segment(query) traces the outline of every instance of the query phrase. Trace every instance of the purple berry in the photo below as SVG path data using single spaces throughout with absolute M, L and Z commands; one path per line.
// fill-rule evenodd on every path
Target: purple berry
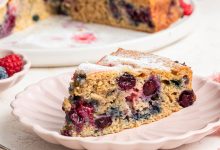
M 150 12 L 148 8 L 145 8 L 135 9 L 133 5 L 128 3 L 123 3 L 123 4 L 125 8 L 127 13 L 132 21 L 137 25 L 140 23 L 147 23 L 149 27 L 154 28 L 154 25 L 152 21 Z
M 74 86 L 76 86 L 76 87 L 81 85 L 85 83 L 86 79 L 86 74 L 83 72 L 75 72 L 73 79 L 74 81 Z
M 2 38 L 9 35 L 12 31 L 15 26 L 16 18 L 15 13 L 14 15 L 14 11 L 8 4 L 8 8 L 6 16 L 4 21 L 2 25 L 0 25 L 0 38 Z
M 86 103 L 82 104 L 77 108 L 77 114 L 85 120 L 85 122 L 91 122 L 89 123 L 93 124 L 93 109 L 94 111 L 93 107 Z
M 94 109 L 92 105 L 88 104 L 88 103 L 83 101 L 83 98 L 79 97 L 76 96 L 77 100 L 75 100 L 73 106 L 72 104 L 72 108 L 71 111 L 67 113 L 67 115 L 68 117 L 65 118 L 70 118 L 65 120 L 68 121 L 70 120 L 75 127 L 77 132 L 81 132 L 82 129 L 85 123 L 87 122 L 93 125 L 94 123 L 94 118 L 93 113 L 94 115 Z
M 137 97 L 138 96 L 134 93 L 132 93 L 132 94 L 128 96 L 125 98 L 127 102 L 133 102 Z
M 110 126 L 112 123 L 112 118 L 109 116 L 102 116 L 100 117 L 95 120 L 95 126 L 99 129 L 104 129 L 106 127 Z
M 194 102 L 196 98 L 196 97 L 193 90 L 186 90 L 182 92 L 180 96 L 178 101 L 179 105 L 185 108 L 186 107 L 191 106 Z
M 72 111 L 72 115 L 70 112 L 69 116 L 71 117 L 69 117 L 74 125 L 75 125 L 76 131 L 77 132 L 79 133 L 79 131 L 80 133 L 83 127 L 83 123 L 84 125 L 85 120 L 77 114 L 78 113 L 74 111 L 73 113 Z
M 190 81 L 187 75 L 184 75 L 183 77 L 183 81 L 185 85 L 187 85 L 191 82 Z
M 62 133 L 61 134 L 65 136 L 72 136 L 72 134 L 70 130 L 64 130 L 60 132 Z
M 118 86 L 119 86 L 122 91 L 124 91 L 132 89 L 134 86 L 135 88 L 136 82 L 136 80 L 134 76 L 127 73 L 125 73 L 117 79 Z
M 116 19 L 119 19 L 121 15 L 116 3 L 115 0 L 109 0 L 109 7 L 113 15 Z
M 156 94 L 159 89 L 159 85 L 157 81 L 153 76 L 152 78 L 151 78 L 147 81 L 145 83 L 143 87 L 143 92 L 145 96 L 150 96 Z

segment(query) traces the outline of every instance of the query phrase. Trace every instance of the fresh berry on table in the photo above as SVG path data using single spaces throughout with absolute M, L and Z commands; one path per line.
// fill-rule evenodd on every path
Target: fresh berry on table
M 0 67 L 0 80 L 8 78 L 8 75 L 5 69 L 6 68 Z
M 187 16 L 190 16 L 193 12 L 193 6 L 192 5 L 187 3 L 183 0 L 180 0 L 180 6 L 181 6 L 183 10 L 183 14 Z
M 0 67 L 3 68 L 4 68 L 4 71 L 5 69 L 8 76 L 9 77 L 10 77 L 16 73 L 21 71 L 24 65 L 23 59 L 18 55 L 16 54 L 11 54 L 9 55 L 8 55 L 2 58 L 0 58 Z

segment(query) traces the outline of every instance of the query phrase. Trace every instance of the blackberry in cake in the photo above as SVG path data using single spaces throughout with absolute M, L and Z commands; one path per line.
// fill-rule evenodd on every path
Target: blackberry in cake
M 99 61 L 96 64 L 86 63 L 81 64 L 75 72 L 72 78 L 69 89 L 70 96 L 64 100 L 62 107 L 66 115 L 65 124 L 60 133 L 66 136 L 80 136 L 84 137 L 91 136 L 99 136 L 119 132 L 126 129 L 133 128 L 156 121 L 168 116 L 173 113 L 190 106 L 195 102 L 196 97 L 192 88 L 192 70 L 188 66 L 155 55 L 133 51 L 119 49 L 118 51 L 104 57 Z
M 62 14 L 71 16 L 75 20 L 86 22 L 98 23 L 103 24 L 119 27 L 142 31 L 147 32 L 156 32 L 166 28 L 179 19 L 184 15 L 189 15 L 193 12 L 193 7 L 182 0 L 33 0 L 6 0 L 5 6 L 0 5 L 0 38 L 4 37 L 10 34 L 10 33 L 24 29 L 33 24 L 47 18 L 52 15 Z

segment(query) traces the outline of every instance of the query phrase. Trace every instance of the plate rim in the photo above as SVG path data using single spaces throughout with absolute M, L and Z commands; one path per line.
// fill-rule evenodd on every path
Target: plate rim
M 17 94 L 15 98 L 11 103 L 12 113 L 24 126 L 28 127 L 38 135 L 40 135 L 37 133 L 42 133 L 42 134 L 51 136 L 55 139 L 58 139 L 68 141 L 73 141 L 84 142 L 92 144 L 105 144 L 124 145 L 145 144 L 156 144 L 163 143 L 171 141 L 181 140 L 189 138 L 196 135 L 209 133 L 210 134 L 214 132 L 219 128 L 220 124 L 220 117 L 215 121 L 209 123 L 204 127 L 203 128 L 191 131 L 187 131 L 186 133 L 179 135 L 171 137 L 164 137 L 156 139 L 150 140 L 144 140 L 126 141 L 122 141 L 116 142 L 118 141 L 98 140 L 92 140 L 92 141 L 89 139 L 94 137 L 67 137 L 62 135 L 55 131 L 49 131 L 37 124 L 32 123 L 29 119 L 30 118 L 20 116 L 17 112 L 20 109 L 15 107 L 18 100 L 22 97 L 22 94 L 26 92 L 30 89 L 47 80 L 53 78 L 61 78 L 59 77 L 66 75 L 64 76 L 70 75 L 70 72 L 67 73 L 64 73 L 59 75 L 48 77 L 39 81 L 36 83 L 32 84 L 27 87 L 21 92 Z M 201 76 L 195 75 L 194 74 L 194 78 L 198 78 L 202 80 L 207 84 L 212 84 L 215 86 L 220 87 L 220 84 L 215 82 L 210 79 Z M 57 140 L 56 142 L 60 144 Z

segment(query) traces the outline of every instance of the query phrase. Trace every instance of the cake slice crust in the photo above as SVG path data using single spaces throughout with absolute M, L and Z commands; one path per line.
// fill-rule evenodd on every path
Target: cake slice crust
M 74 74 L 69 90 L 70 96 L 66 98 L 63 104 L 63 109 L 66 114 L 66 121 L 65 125 L 61 131 L 62 134 L 68 136 L 80 136 L 84 137 L 91 136 L 97 136 L 120 132 L 126 129 L 137 127 L 141 125 L 150 123 L 161 119 L 168 116 L 173 113 L 178 111 L 193 104 L 196 99 L 196 97 L 192 89 L 192 70 L 184 64 L 180 64 L 169 59 L 146 53 L 142 53 L 134 51 L 130 51 L 119 49 L 118 51 L 102 58 L 102 59 L 95 64 L 86 63 L 80 65 Z

